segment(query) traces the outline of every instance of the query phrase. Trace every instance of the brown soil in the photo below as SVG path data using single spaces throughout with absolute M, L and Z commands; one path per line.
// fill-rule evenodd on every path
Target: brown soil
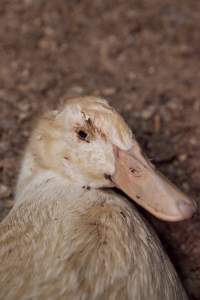
M 8 213 L 13 204 L 13 191 L 19 167 L 19 161 L 29 134 L 33 117 L 44 109 L 54 107 L 63 97 L 89 94 L 102 96 L 108 99 L 124 116 L 142 143 L 144 148 L 160 169 L 179 186 L 195 198 L 199 203 L 200 183 L 200 50 L 200 1 L 194 0 L 150 0 L 129 0 L 125 1 L 103 0 L 84 1 L 72 0 L 20 0 L 1 0 L 0 9 L 0 215 L 1 219 Z M 177 269 L 192 299 L 200 300 L 200 221 L 199 212 L 191 220 L 172 224 L 159 221 L 148 215 L 148 219 L 152 222 Z

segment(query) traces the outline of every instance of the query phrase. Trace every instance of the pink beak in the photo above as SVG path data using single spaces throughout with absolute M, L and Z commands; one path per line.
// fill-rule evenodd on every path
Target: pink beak
M 126 193 L 129 197 L 133 199 L 148 211 L 158 218 L 168 221 L 178 221 L 190 218 L 196 210 L 196 206 L 193 200 L 190 199 L 163 176 L 155 168 L 148 159 L 146 159 L 142 153 L 138 144 L 135 140 L 133 147 L 128 151 L 122 150 L 115 146 L 114 147 L 114 151 L 116 159 L 116 169 L 114 175 L 112 176 L 112 180 L 116 186 Z

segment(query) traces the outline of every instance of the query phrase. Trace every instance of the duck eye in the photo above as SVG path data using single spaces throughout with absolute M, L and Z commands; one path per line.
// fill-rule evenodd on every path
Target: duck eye
M 88 136 L 88 135 L 85 131 L 81 130 L 79 130 L 78 133 L 78 137 L 82 140 L 86 140 Z

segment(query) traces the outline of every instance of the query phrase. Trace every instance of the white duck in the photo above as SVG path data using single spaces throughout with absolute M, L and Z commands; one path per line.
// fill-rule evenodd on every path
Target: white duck
M 125 198 L 109 188 L 116 186 L 142 206 L 159 218 L 170 221 L 182 220 L 191 216 L 195 209 L 194 204 L 156 171 L 149 161 L 142 154 L 140 148 L 127 125 L 116 111 L 104 100 L 92 97 L 86 97 L 67 102 L 62 110 L 49 113 L 40 120 L 27 147 L 18 181 L 15 206 L 0 226 L 0 300 L 28 300 L 32 299 L 51 300 L 114 300 L 118 299 L 129 300 L 181 300 L 187 298 L 174 269 L 151 228 L 144 221 L 133 204 Z

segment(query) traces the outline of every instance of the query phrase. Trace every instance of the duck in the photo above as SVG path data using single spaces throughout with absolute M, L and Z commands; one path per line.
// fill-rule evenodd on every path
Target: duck
M 190 218 L 194 213 L 196 208 L 194 202 L 159 173 L 143 152 L 131 130 L 119 113 L 104 99 L 91 96 L 86 96 L 67 100 L 63 105 L 56 110 L 45 113 L 38 121 L 31 135 L 23 156 L 16 186 L 15 205 L 0 225 L 0 299 L 5 300 L 111 300 L 186 300 L 188 297 L 174 268 L 154 231 L 138 210 L 138 204 L 160 220 L 175 222 Z

